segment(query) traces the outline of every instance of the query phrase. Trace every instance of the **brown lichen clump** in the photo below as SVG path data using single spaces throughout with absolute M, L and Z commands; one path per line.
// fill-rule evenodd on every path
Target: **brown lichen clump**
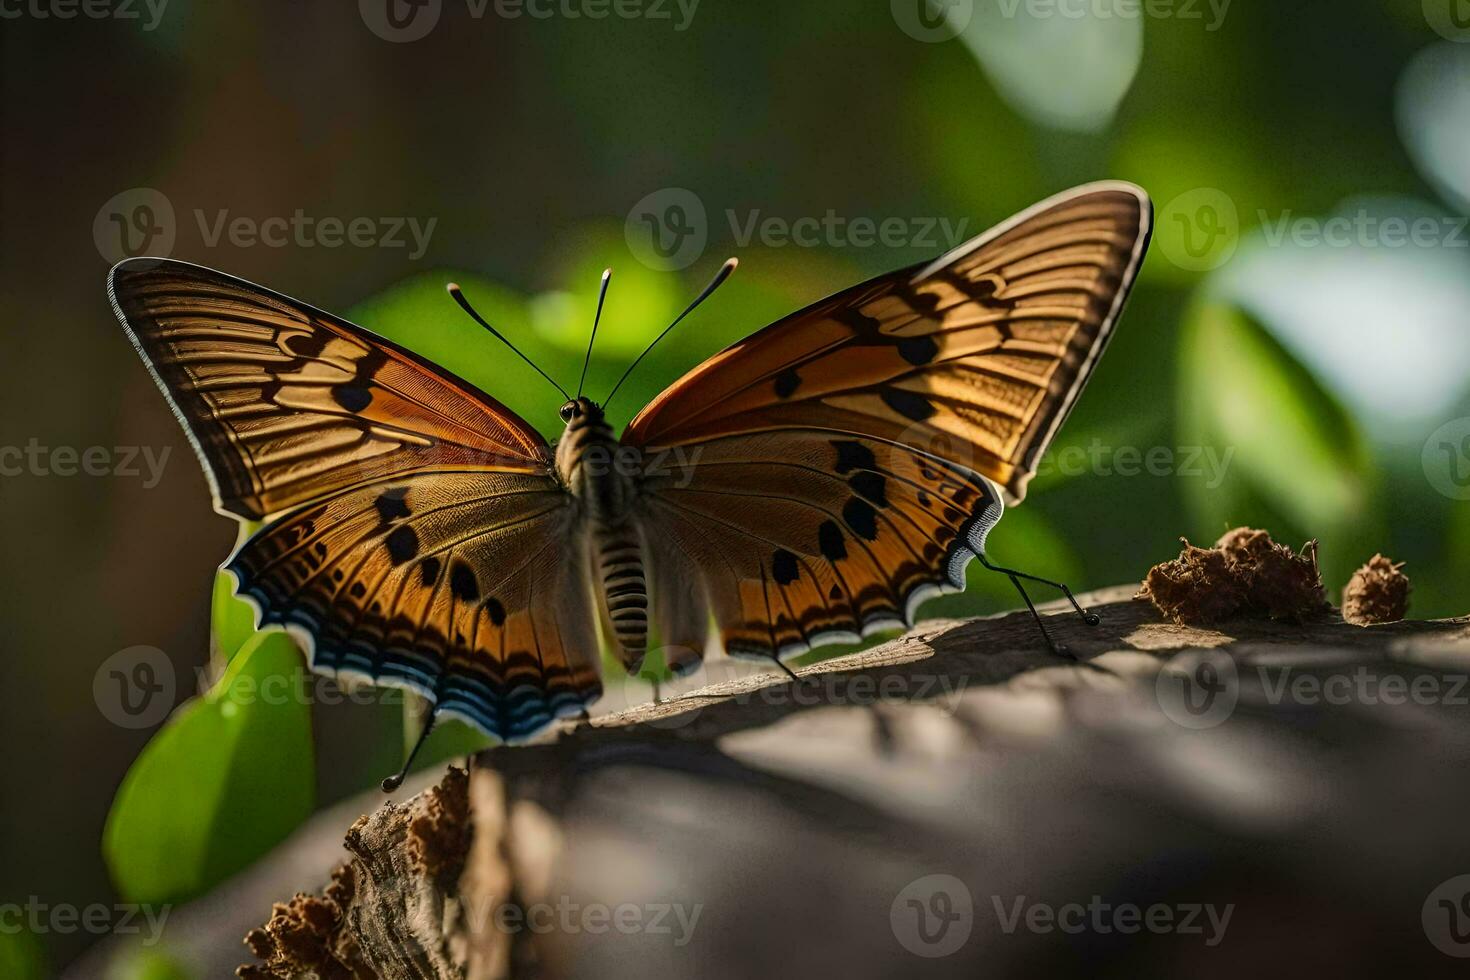
M 287 980 L 304 976 L 318 977 L 322 980 L 376 980 L 376 975 L 362 960 L 355 942 L 341 929 L 344 911 L 351 900 L 354 886 L 351 868 L 342 865 L 333 874 L 333 880 L 322 897 L 298 894 L 287 904 L 274 904 L 272 916 L 265 926 L 251 931 L 244 940 L 263 965 L 242 965 L 235 973 L 243 980 Z
M 337 870 L 322 897 L 298 895 L 287 904 L 276 904 L 265 927 L 250 931 L 244 940 L 262 964 L 241 966 L 236 975 L 247 980 L 379 980 L 359 946 L 358 925 L 363 914 L 381 916 L 384 902 L 393 903 L 406 920 L 413 918 L 393 884 L 405 878 L 417 883 L 411 893 L 441 895 L 452 892 L 462 872 L 472 837 L 467 770 L 450 767 L 441 782 L 403 804 L 391 803 L 356 820 L 343 842 L 355 860 Z M 404 862 L 390 858 L 400 843 L 409 861 Z
M 469 812 L 468 775 L 467 770 L 451 767 L 443 781 L 425 794 L 424 806 L 411 819 L 408 828 L 408 851 L 413 861 L 431 877 L 449 876 L 451 885 L 463 868 L 471 839 Z
M 1365 626 L 1401 621 L 1407 612 L 1410 589 L 1409 579 L 1402 571 L 1403 563 L 1395 563 L 1380 554 L 1376 555 L 1356 571 L 1344 589 L 1342 611 L 1344 620 L 1354 625 Z
M 1149 599 L 1165 618 L 1184 625 L 1214 624 L 1237 615 L 1262 614 L 1274 619 L 1298 619 L 1328 609 L 1317 559 L 1316 541 L 1309 541 L 1299 554 L 1272 540 L 1268 532 L 1242 527 L 1227 532 L 1211 549 L 1198 548 L 1181 538 L 1184 548 L 1179 558 L 1156 565 L 1149 572 L 1137 597 Z

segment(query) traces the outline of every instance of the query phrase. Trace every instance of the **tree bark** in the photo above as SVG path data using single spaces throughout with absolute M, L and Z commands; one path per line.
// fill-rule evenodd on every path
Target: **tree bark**
M 805 667 L 798 682 L 773 669 L 597 719 L 540 744 L 481 753 L 469 776 L 365 815 L 347 835 L 348 869 L 324 913 L 282 912 L 254 976 L 453 980 L 538 977 L 964 976 L 1034 974 L 1227 975 L 1306 955 L 1316 971 L 1351 976 L 1406 970 L 1433 976 L 1463 964 L 1445 953 L 1434 889 L 1470 869 L 1470 843 L 1463 831 L 1470 772 L 1470 621 L 1409 622 L 1360 629 L 1329 613 L 1298 624 L 1241 618 L 1211 630 L 1167 624 L 1122 586 L 1081 597 L 1103 620 L 1090 628 L 1055 603 L 1047 624 L 1077 660 L 1052 655 L 1027 614 L 930 623 L 874 649 Z M 322 921 L 319 947 L 342 954 L 310 965 L 279 954 L 314 914 Z

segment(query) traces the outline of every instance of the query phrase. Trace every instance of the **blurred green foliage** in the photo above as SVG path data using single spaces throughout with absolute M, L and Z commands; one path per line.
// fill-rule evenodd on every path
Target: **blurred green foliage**
M 47 962 L 41 941 L 34 935 L 22 927 L 13 931 L 8 928 L 0 931 L 0 976 L 10 980 L 42 980 L 47 974 Z
M 301 692 L 305 677 L 304 661 L 293 639 L 281 631 L 259 633 L 247 640 L 209 691 L 181 706 L 152 738 L 121 784 L 103 834 L 103 851 L 118 891 L 132 903 L 175 903 L 197 896 L 245 867 L 285 838 L 315 807 L 315 783 L 308 700 Z

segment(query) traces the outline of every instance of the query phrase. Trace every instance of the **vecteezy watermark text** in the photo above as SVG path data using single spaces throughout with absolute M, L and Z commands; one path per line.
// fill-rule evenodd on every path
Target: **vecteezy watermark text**
M 228 208 L 194 208 L 191 212 L 201 243 L 210 249 L 225 244 L 239 248 L 262 246 L 269 248 L 365 248 L 404 249 L 409 260 L 416 261 L 425 255 L 438 222 L 437 217 L 393 216 L 315 216 L 298 207 L 288 215 L 241 215 Z M 102 205 L 94 218 L 93 233 L 98 252 L 110 263 L 141 255 L 169 256 L 174 248 L 180 226 L 170 198 L 154 188 L 141 187 L 119 192 Z
M 1470 248 L 1470 218 L 1450 215 L 1385 213 L 1372 207 L 1357 207 L 1327 216 L 1304 215 L 1288 208 L 1275 213 L 1257 208 L 1254 217 L 1265 247 L 1392 250 L 1411 248 Z M 1233 198 L 1217 188 L 1196 188 L 1174 197 L 1159 212 L 1160 249 L 1177 267 L 1193 271 L 1210 271 L 1225 265 L 1235 254 L 1242 236 L 1241 212 Z
M 1235 446 L 1226 447 L 1223 453 L 1212 446 L 1154 446 L 1145 450 L 1135 446 L 1110 446 L 1095 438 L 1086 446 L 1073 445 L 1044 454 L 1037 468 L 1037 476 L 1056 474 L 1069 477 L 1087 475 L 1132 477 L 1146 475 L 1157 477 L 1203 478 L 1207 489 L 1216 489 L 1223 483 L 1235 452 Z
M 0 904 L 0 934 L 15 935 L 24 931 L 39 935 L 51 933 L 65 935 L 81 932 L 96 935 L 142 935 L 141 945 L 150 946 L 158 943 L 172 905 L 106 904 L 97 903 L 81 907 L 67 903 L 49 904 L 32 895 L 24 904 L 14 903 Z
M 843 215 L 829 208 L 823 214 L 790 216 L 769 214 L 759 207 L 742 211 L 731 207 L 723 212 L 730 238 L 739 249 L 756 244 L 769 248 L 915 248 L 933 252 L 946 251 L 966 240 L 970 220 L 935 216 L 894 216 Z M 702 256 L 711 234 L 709 215 L 700 196 L 685 188 L 663 188 L 640 199 L 629 211 L 625 223 L 625 236 L 634 255 L 647 265 L 662 271 L 686 268 Z
M 1089 933 L 1100 935 L 1150 933 L 1200 937 L 1206 947 L 1215 947 L 1223 940 L 1235 907 L 1233 903 L 1220 906 L 1210 903 L 1115 903 L 1093 894 L 1087 902 L 1068 902 L 1058 905 L 1030 900 L 1028 896 L 990 895 L 989 903 L 1001 932 L 1009 936 L 1021 931 L 1039 934 L 1058 932 L 1070 935 Z M 890 926 L 900 945 L 916 955 L 928 958 L 946 957 L 961 949 L 974 929 L 975 903 L 966 883 L 949 874 L 930 874 L 907 884 L 896 896 L 890 908 Z
M 1221 650 L 1184 651 L 1163 665 L 1156 681 L 1156 696 L 1163 713 L 1178 725 L 1196 730 L 1215 727 L 1225 722 L 1236 710 L 1245 678 L 1252 679 L 1267 705 L 1326 706 L 1470 706 L 1470 674 L 1426 672 L 1409 675 L 1393 672 L 1390 665 L 1359 664 L 1322 671 L 1299 670 L 1290 665 L 1256 663 L 1252 671 L 1241 667 L 1229 653 Z
M 508 935 L 527 931 L 537 934 L 560 933 L 565 934 L 584 933 L 596 935 L 614 932 L 626 935 L 668 935 L 674 947 L 684 947 L 690 942 L 704 907 L 702 903 L 689 904 L 674 902 L 635 903 L 627 902 L 612 906 L 598 902 L 580 903 L 563 894 L 554 902 L 512 903 L 495 900 L 484 902 L 472 899 L 465 906 L 466 915 L 482 933 L 488 926 Z
M 1205 21 L 1204 29 L 1208 32 L 1218 31 L 1223 24 L 1233 0 L 997 0 L 1002 17 L 1013 19 L 1022 14 L 1032 19 L 1058 18 L 1077 20 L 1088 18 L 1100 20 L 1136 20 L 1144 18 L 1154 20 Z
M 1007 936 L 1020 930 L 1042 934 L 1057 932 L 1073 935 L 1086 933 L 1131 935 L 1143 932 L 1202 937 L 1205 947 L 1215 947 L 1222 941 L 1235 907 L 1233 902 L 1220 907 L 1212 903 L 1155 903 L 1145 906 L 1129 903 L 1113 903 L 1106 901 L 1099 895 L 1093 895 L 1086 904 L 1074 902 L 1057 905 L 1029 901 L 1026 896 L 1017 896 L 1007 903 L 999 896 L 991 896 L 991 903 L 1001 929 Z
M 24 445 L 0 446 L 0 477 L 15 477 L 26 475 L 41 477 L 72 477 L 77 476 L 133 478 L 142 477 L 144 489 L 151 489 L 159 484 L 172 447 L 130 446 L 105 447 L 96 445 L 87 447 L 42 445 L 37 437 L 33 437 Z
M 169 0 L 0 0 L 0 20 L 17 20 L 25 18 L 39 20 L 68 20 L 80 17 L 97 20 L 142 21 L 142 31 L 154 31 L 161 21 Z
M 555 19 L 600 21 L 608 18 L 670 23 L 676 33 L 688 30 L 701 0 L 463 0 L 467 15 L 476 22 L 488 16 L 510 21 L 524 18 L 539 21 Z M 359 0 L 359 13 L 367 28 L 383 40 L 398 43 L 417 41 L 427 36 L 437 26 L 444 9 L 444 0 Z

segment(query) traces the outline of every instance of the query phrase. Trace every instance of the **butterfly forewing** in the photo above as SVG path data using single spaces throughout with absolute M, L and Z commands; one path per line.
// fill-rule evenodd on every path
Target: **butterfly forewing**
M 774 324 L 701 365 L 655 400 L 631 425 L 626 440 L 655 452 L 726 435 L 795 426 L 870 436 L 911 445 L 928 438 L 968 457 L 958 461 L 1001 485 L 1013 499 L 1020 500 L 1040 453 L 1073 403 L 1108 338 L 1146 246 L 1149 228 L 1148 199 L 1129 185 L 1099 185 L 1049 201 L 932 264 L 893 273 L 845 291 Z
M 1106 344 L 1146 249 L 1152 215 L 1146 194 L 1131 185 L 1112 183 L 1077 189 L 1042 204 L 931 264 L 894 273 L 851 288 L 767 328 L 697 367 L 636 417 L 623 439 L 654 459 L 681 458 L 680 479 L 654 477 L 647 483 L 652 534 L 665 530 L 699 558 L 726 648 L 770 657 L 912 621 L 919 601 L 963 586 L 966 561 L 983 551 L 985 535 L 1000 515 L 1004 500 L 1020 501 L 1037 461 L 1074 402 Z
M 118 314 L 194 442 L 210 480 L 217 509 L 238 518 L 260 520 L 357 483 L 431 467 L 468 467 L 511 472 L 544 471 L 544 439 L 485 394 L 384 339 L 319 310 L 225 274 L 169 259 L 132 259 L 115 266 L 108 283 Z

